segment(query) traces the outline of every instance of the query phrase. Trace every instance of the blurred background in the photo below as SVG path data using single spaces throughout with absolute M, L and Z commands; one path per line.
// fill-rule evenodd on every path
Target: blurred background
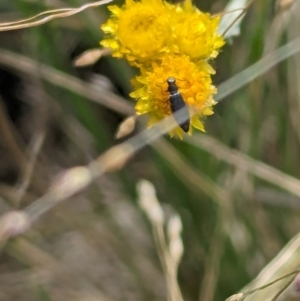
M 159 258 L 158 246 L 152 235 L 153 226 L 139 207 L 136 186 L 141 179 L 146 179 L 154 185 L 160 205 L 165 213 L 165 223 L 176 213 L 181 217 L 184 252 L 178 268 L 178 283 L 184 299 L 204 301 L 223 300 L 240 290 L 256 277 L 299 231 L 300 223 L 300 152 L 300 55 L 294 55 L 253 80 L 247 85 L 223 99 L 215 108 L 215 114 L 206 120 L 206 133 L 198 133 L 182 141 L 164 136 L 135 154 L 120 171 L 105 174 L 83 191 L 54 207 L 39 218 L 25 234 L 1 243 L 0 264 L 0 301 L 22 300 L 27 301 L 110 300 L 167 300 L 166 281 Z M 109 17 L 105 6 L 89 9 L 70 17 L 55 20 L 37 27 L 0 33 L 0 214 L 13 210 L 24 209 L 45 194 L 55 176 L 66 169 L 80 165 L 86 165 L 111 147 L 125 141 L 128 137 L 116 140 L 114 136 L 121 122 L 128 116 L 132 115 L 134 102 L 127 95 L 133 90 L 129 82 L 136 72 L 125 61 L 104 56 L 90 66 L 74 67 L 74 59 L 88 49 L 97 48 L 102 37 L 100 26 Z M 214 63 L 216 71 L 214 82 L 217 86 L 300 34 L 300 1 L 256 0 L 248 10 L 242 22 L 239 35 L 229 40 Z M 68 7 L 78 7 L 88 2 L 81 0 L 2 0 L 0 4 L 0 23 L 27 18 L 46 10 Z M 223 11 L 228 2 L 224 0 L 198 1 L 194 3 L 202 10 L 215 14 Z M 289 257 L 289 271 L 295 270 L 299 265 L 298 244 Z M 134 136 L 145 127 L 139 123 L 129 137 Z

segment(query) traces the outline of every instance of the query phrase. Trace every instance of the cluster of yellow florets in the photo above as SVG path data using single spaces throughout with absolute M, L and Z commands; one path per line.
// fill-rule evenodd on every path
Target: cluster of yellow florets
M 150 114 L 149 126 L 153 125 L 171 114 L 166 80 L 171 77 L 177 79 L 176 83 L 189 109 L 191 118 L 189 134 L 193 127 L 204 131 L 203 116 L 213 114 L 212 107 L 215 103 L 213 99 L 216 89 L 211 82 L 211 75 L 215 72 L 209 64 L 209 60 L 216 57 L 220 48 L 224 43 L 222 36 L 216 32 L 219 22 L 219 17 L 213 17 L 207 13 L 203 13 L 192 5 L 191 0 L 187 0 L 182 4 L 171 4 L 163 0 L 143 0 L 138 1 L 128 0 L 121 8 L 115 5 L 109 6 L 112 16 L 101 28 L 107 36 L 101 41 L 101 45 L 110 48 L 114 57 L 124 57 L 132 65 L 139 68 L 141 74 L 132 81 L 136 90 L 129 95 L 137 100 L 136 109 L 137 114 Z M 183 131 L 179 126 L 169 134 L 177 134 L 182 137 Z

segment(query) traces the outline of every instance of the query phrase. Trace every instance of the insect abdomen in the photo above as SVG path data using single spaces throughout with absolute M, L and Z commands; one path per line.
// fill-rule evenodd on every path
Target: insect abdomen
M 173 114 L 182 109 L 182 113 L 186 116 L 187 116 L 187 120 L 183 122 L 181 122 L 177 119 L 179 119 L 175 114 L 174 117 L 175 119 L 182 129 L 183 131 L 188 132 L 189 130 L 190 125 L 189 112 L 186 104 L 182 96 L 178 91 L 177 93 L 171 94 L 170 97 L 169 97 L 171 110 Z

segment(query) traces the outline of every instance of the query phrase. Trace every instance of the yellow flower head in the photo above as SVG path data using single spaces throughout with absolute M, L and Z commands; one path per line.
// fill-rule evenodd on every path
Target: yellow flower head
M 176 79 L 176 84 L 188 107 L 191 117 L 189 135 L 192 131 L 192 127 L 204 131 L 204 127 L 202 121 L 204 116 L 213 114 L 212 107 L 215 103 L 212 96 L 216 93 L 216 89 L 211 82 L 211 73 L 215 72 L 206 61 L 202 60 L 196 64 L 190 60 L 189 56 L 181 56 L 167 55 L 162 58 L 161 63 L 153 63 L 151 71 L 142 70 L 141 76 L 136 77 L 133 83 L 136 90 L 129 95 L 138 100 L 135 107 L 137 114 L 150 114 L 150 119 L 148 125 L 149 127 L 172 114 L 169 101 L 169 92 L 167 92 L 167 80 L 170 76 Z M 179 126 L 169 133 L 172 137 L 175 133 L 182 139 L 183 131 Z
M 150 114 L 149 127 L 172 114 L 169 97 L 171 92 L 167 92 L 167 79 L 173 77 L 176 81 L 176 85 L 188 108 L 190 117 L 189 135 L 193 127 L 204 131 L 203 116 L 213 114 L 212 108 L 215 103 L 213 99 L 216 90 L 211 81 L 211 74 L 215 72 L 208 63 L 209 59 L 216 57 L 220 48 L 225 43 L 221 35 L 216 32 L 219 22 L 219 17 L 213 17 L 207 13 L 203 13 L 192 5 L 192 0 L 186 0 L 181 4 L 171 4 L 163 0 L 126 0 L 125 6 L 119 7 L 115 5 L 108 8 L 112 13 L 111 17 L 101 28 L 107 36 L 100 44 L 111 49 L 113 56 L 126 58 L 132 66 L 140 67 L 141 75 L 136 77 L 133 83 L 136 90 L 131 93 L 131 97 L 136 98 L 137 102 L 135 107 L 137 114 Z M 176 134 L 182 139 L 183 129 L 179 126 L 170 132 L 171 137 Z
M 138 2 L 131 0 L 126 0 L 126 4 L 120 8 L 116 5 L 107 7 L 114 15 L 100 28 L 107 34 L 107 38 L 99 43 L 105 47 L 111 48 L 115 57 L 124 57 L 133 65 L 140 66 L 141 63 L 146 63 L 153 59 L 156 59 L 163 53 L 169 52 L 169 47 L 172 41 L 172 29 L 170 25 L 172 10 L 172 6 L 162 0 L 142 0 Z
M 217 31 L 220 18 L 219 16 L 212 17 L 209 13 L 204 13 L 200 11 L 192 5 L 191 0 L 186 0 L 183 5 L 182 10 L 176 14 L 176 20 L 173 21 L 173 27 L 174 43 L 176 46 L 176 50 L 180 55 L 184 54 L 189 56 L 193 60 L 213 58 L 217 56 L 219 48 L 223 46 L 225 42 L 221 35 Z

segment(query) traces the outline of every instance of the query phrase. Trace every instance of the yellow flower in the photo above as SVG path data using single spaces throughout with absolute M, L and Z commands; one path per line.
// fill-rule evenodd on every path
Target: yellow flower
M 189 110 L 190 120 L 189 135 L 194 127 L 204 131 L 203 116 L 214 114 L 212 108 L 215 103 L 213 99 L 216 90 L 211 81 L 211 75 L 214 71 L 208 62 L 210 58 L 215 58 L 218 54 L 219 50 L 225 43 L 221 35 L 216 32 L 219 22 L 219 17 L 213 17 L 209 14 L 201 12 L 192 4 L 192 0 L 186 0 L 181 4 L 171 4 L 163 0 L 126 0 L 125 6 L 119 7 L 115 5 L 108 8 L 112 13 L 111 17 L 101 28 L 107 36 L 100 44 L 111 49 L 113 56 L 126 58 L 130 64 L 140 68 L 141 75 L 136 77 L 133 83 L 136 90 L 130 96 L 137 99 L 136 110 L 137 114 L 150 114 L 149 127 L 172 114 L 169 100 L 170 94 L 167 90 L 167 78 L 175 78 L 177 86 Z M 171 136 L 176 135 L 183 138 L 183 129 L 179 126 L 170 132 Z
M 167 85 L 166 80 L 170 77 L 175 78 L 179 91 L 182 95 L 188 107 L 191 118 L 189 134 L 192 134 L 192 127 L 204 131 L 204 127 L 202 122 L 204 116 L 213 114 L 212 107 L 215 103 L 212 95 L 216 93 L 216 89 L 211 82 L 211 74 L 215 72 L 210 65 L 203 60 L 196 63 L 192 62 L 188 56 L 181 56 L 167 55 L 162 58 L 161 63 L 153 63 L 151 71 L 142 70 L 142 74 L 134 79 L 133 84 L 136 90 L 129 95 L 138 100 L 135 107 L 137 114 L 150 114 L 150 119 L 148 125 L 150 127 L 154 124 L 162 120 L 166 117 L 172 114 L 169 101 L 169 92 L 167 92 Z M 181 139 L 183 136 L 183 130 L 178 126 L 168 134 L 172 135 L 177 134 Z
M 161 0 L 142 0 L 138 2 L 131 0 L 126 0 L 126 4 L 120 8 L 115 5 L 107 7 L 114 15 L 100 28 L 107 34 L 107 38 L 99 43 L 105 47 L 111 48 L 115 57 L 125 57 L 132 65 L 139 66 L 143 63 L 148 63 L 153 59 L 158 59 L 161 54 L 169 52 L 172 41 L 172 29 L 170 25 L 172 17 L 173 6 Z
M 176 20 L 173 21 L 173 27 L 174 43 L 177 47 L 176 51 L 181 55 L 188 55 L 193 60 L 215 58 L 218 54 L 219 48 L 223 46 L 225 42 L 221 35 L 217 31 L 219 23 L 220 17 L 216 16 L 212 17 L 209 13 L 204 13 L 200 11 L 192 5 L 191 0 L 186 0 L 183 5 L 181 10 L 176 15 Z

